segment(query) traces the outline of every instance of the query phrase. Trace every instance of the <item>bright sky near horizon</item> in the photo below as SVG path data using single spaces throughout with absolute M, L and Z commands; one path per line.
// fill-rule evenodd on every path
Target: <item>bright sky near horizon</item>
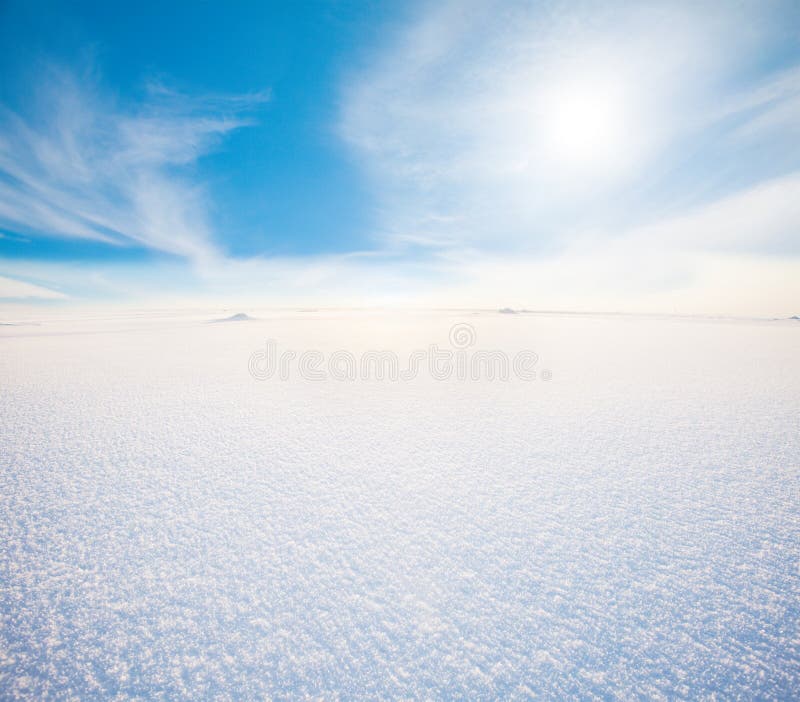
M 5 0 L 0 8 L 0 299 L 5 307 L 23 304 L 152 303 L 398 304 L 771 315 L 800 314 L 800 5 L 795 2 L 470 2 L 140 3 L 127 9 L 114 3 Z

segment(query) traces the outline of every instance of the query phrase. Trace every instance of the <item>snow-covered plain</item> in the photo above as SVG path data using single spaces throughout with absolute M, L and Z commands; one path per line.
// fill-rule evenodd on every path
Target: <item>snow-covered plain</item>
M 790 698 L 800 692 L 800 324 L 794 322 L 461 312 L 251 311 L 247 324 L 208 324 L 240 310 L 37 318 L 39 325 L 0 327 L 0 698 L 470 698 Z M 410 382 L 254 380 L 247 359 L 271 337 L 282 349 L 408 350 L 447 344 L 449 327 L 467 322 L 478 332 L 476 348 L 537 351 L 551 381 L 435 381 L 424 373 Z

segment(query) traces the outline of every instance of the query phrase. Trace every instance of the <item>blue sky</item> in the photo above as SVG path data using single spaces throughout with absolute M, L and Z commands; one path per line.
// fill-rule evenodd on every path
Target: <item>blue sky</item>
M 238 3 L 234 12 L 221 3 L 143 3 L 133 12 L 124 12 L 114 3 L 34 3 L 7 4 L 1 32 L 5 51 L 2 101 L 7 108 L 30 115 L 38 84 L 50 69 L 91 76 L 89 89 L 113 97 L 125 112 L 134 112 L 148 101 L 147 85 L 156 82 L 184 96 L 187 101 L 209 95 L 238 96 L 266 93 L 264 102 L 255 101 L 246 111 L 253 124 L 228 135 L 222 148 L 210 149 L 196 165 L 196 176 L 212 186 L 215 197 L 214 225 L 222 232 L 235 231 L 236 236 L 220 236 L 230 254 L 277 253 L 298 254 L 348 250 L 359 243 L 368 229 L 361 177 L 332 133 L 337 104 L 336 78 L 347 53 L 354 53 L 367 25 L 382 21 L 385 11 L 365 3 L 360 9 L 343 4 L 311 3 L 294 10 L 283 3 Z M 127 257 L 128 252 L 77 245 L 76 257 Z M 38 246 L 35 255 L 48 256 L 48 246 Z M 52 251 L 64 251 L 59 242 Z M 232 110 L 222 104 L 220 112 Z
M 144 3 L 128 9 L 113 3 L 11 2 L 0 7 L 0 298 L 7 303 L 114 303 L 370 304 L 397 303 L 760 314 L 797 313 L 800 302 L 800 11 L 795 3 L 327 2 L 291 3 Z

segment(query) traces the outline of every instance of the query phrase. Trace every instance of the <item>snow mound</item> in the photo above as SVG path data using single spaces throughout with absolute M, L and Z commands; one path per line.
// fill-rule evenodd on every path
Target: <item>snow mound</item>
M 255 321 L 255 319 L 244 313 L 238 313 L 229 317 L 220 319 L 212 320 L 213 323 L 235 322 L 246 321 Z

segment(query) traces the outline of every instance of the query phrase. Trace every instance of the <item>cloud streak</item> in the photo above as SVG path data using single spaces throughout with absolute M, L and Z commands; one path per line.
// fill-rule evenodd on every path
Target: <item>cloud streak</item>
M 798 16 L 790 5 L 744 3 L 733 12 L 723 4 L 669 3 L 618 4 L 550 3 L 532 9 L 529 3 L 451 2 L 426 10 L 372 56 L 368 68 L 350 74 L 344 86 L 340 132 L 360 158 L 382 207 L 381 233 L 388 245 L 544 252 L 561 249 L 588 232 L 604 231 L 610 240 L 634 226 L 652 225 L 658 218 L 675 218 L 682 209 L 757 187 L 761 180 L 789 175 L 800 166 L 796 147 L 798 92 L 797 68 L 775 76 L 747 74 L 759 53 L 779 43 L 787 15 Z M 585 134 L 572 134 L 564 123 L 577 112 Z M 580 113 L 595 110 L 594 123 L 604 118 L 610 124 L 593 134 L 590 118 Z M 587 144 L 594 149 L 589 157 L 573 159 L 570 150 Z M 709 241 L 724 244 L 728 238 L 712 233 Z M 580 100 L 587 95 L 598 95 L 584 106 Z M 759 161 L 756 150 L 774 157 Z M 792 209 L 783 201 L 778 209 Z
M 0 225 L 27 234 L 90 239 L 117 245 L 138 245 L 203 263 L 220 256 L 208 218 L 208 193 L 190 169 L 232 131 L 251 124 L 250 114 L 269 97 L 265 92 L 243 96 L 191 98 L 171 91 L 158 84 L 147 85 L 145 100 L 134 108 L 125 108 L 103 93 L 91 71 L 81 75 L 51 66 L 37 93 L 36 105 L 24 116 L 5 109 L 0 113 Z
M 60 300 L 68 298 L 65 294 L 45 287 L 3 276 L 0 276 L 0 299 L 28 299 L 51 300 Z

